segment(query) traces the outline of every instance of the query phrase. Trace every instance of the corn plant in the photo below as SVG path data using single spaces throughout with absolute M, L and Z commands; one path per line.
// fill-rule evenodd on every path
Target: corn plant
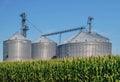
M 66 58 L 50 60 L 34 60 L 28 61 L 10 62 L 1 62 L 0 65 L 0 82 L 120 82 L 120 56 L 113 56 L 110 55 L 106 56 L 91 57 L 85 58 Z

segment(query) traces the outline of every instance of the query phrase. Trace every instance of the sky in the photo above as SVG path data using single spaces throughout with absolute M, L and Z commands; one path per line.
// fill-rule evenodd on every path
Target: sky
M 3 57 L 3 41 L 7 40 L 9 38 L 16 32 L 20 32 L 21 24 L 21 19 L 20 15 L 23 11 L 24 12 L 27 14 L 27 19 L 28 21 L 26 22 L 29 27 L 29 31 L 27 33 L 27 37 L 33 42 L 38 39 L 41 35 L 41 31 L 42 33 L 42 34 L 54 32 L 68 29 L 75 28 L 79 27 L 84 26 L 87 28 L 87 22 L 88 16 L 92 16 L 94 19 L 92 23 L 92 32 L 96 32 L 104 36 L 109 38 L 111 43 L 112 43 L 112 53 L 115 54 L 120 54 L 120 9 L 120 0 L 0 0 L 0 30 L 1 28 L 0 37 L 0 61 L 2 61 Z M 75 34 L 77 33 L 75 32 L 70 33 L 62 34 L 62 41 L 66 40 Z M 58 35 L 57 35 L 48 37 L 56 42 L 58 42 Z

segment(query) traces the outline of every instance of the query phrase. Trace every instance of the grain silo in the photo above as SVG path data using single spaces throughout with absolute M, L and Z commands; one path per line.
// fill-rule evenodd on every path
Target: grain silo
M 112 50 L 112 45 L 109 40 L 108 38 L 104 37 L 97 33 L 92 33 L 91 30 L 91 20 L 94 18 L 90 17 L 88 19 L 89 29 L 89 31 L 85 31 L 83 30 L 77 34 L 77 35 L 70 39 L 66 41 L 62 44 L 58 46 L 58 53 L 59 57 L 81 57 L 79 56 L 85 57 L 94 56 L 101 55 L 105 55 L 113 53 L 111 52 Z
M 47 38 L 43 36 L 41 37 L 36 41 L 32 44 L 32 58 L 35 59 L 44 59 L 42 60 L 50 59 L 54 58 L 56 55 L 56 51 L 57 47 L 56 49 L 57 45 L 57 44 L 51 40 L 50 40 Z
M 62 57 L 73 57 L 86 56 L 84 57 L 89 56 L 102 55 L 111 54 L 111 43 L 108 41 L 110 40 L 102 36 L 97 34 L 98 33 L 90 33 L 82 31 L 83 32 L 78 33 L 76 36 L 69 40 L 65 42 L 61 45 L 58 46 L 59 52 L 59 56 Z
M 26 60 L 31 59 L 31 41 L 26 38 L 20 34 L 19 33 L 15 33 L 12 37 L 7 40 L 3 42 L 3 61 L 13 61 L 22 60 Z

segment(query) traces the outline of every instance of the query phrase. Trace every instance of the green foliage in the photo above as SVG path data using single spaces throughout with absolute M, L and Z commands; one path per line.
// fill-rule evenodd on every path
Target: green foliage
M 4 62 L 0 63 L 0 82 L 120 82 L 120 56 L 112 56 L 108 55 L 110 56 L 97 57 L 81 58 L 69 58 L 57 59 L 42 61 L 43 60 L 28 61 L 10 62 Z

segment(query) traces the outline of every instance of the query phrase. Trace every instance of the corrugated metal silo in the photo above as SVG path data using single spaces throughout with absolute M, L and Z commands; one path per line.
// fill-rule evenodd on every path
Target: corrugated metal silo
M 51 59 L 56 56 L 56 54 L 57 44 L 51 40 L 50 40 L 47 38 L 43 36 L 41 37 L 36 41 L 34 41 L 36 42 L 32 44 L 32 58 L 35 59 L 41 59 L 46 60 L 47 59 Z
M 79 33 L 74 37 L 66 41 L 62 44 L 58 46 L 58 52 L 59 50 L 58 54 L 59 52 L 59 57 L 78 57 L 82 56 L 82 57 L 86 56 L 84 57 L 91 56 L 102 55 L 111 54 L 111 51 L 112 45 L 109 41 L 109 39 L 102 36 L 96 33 L 91 33 L 84 31 L 82 31 Z
M 31 41 L 27 39 L 23 36 L 18 33 L 15 33 L 12 37 L 7 40 L 3 42 L 3 61 L 11 61 L 26 60 L 31 59 Z

